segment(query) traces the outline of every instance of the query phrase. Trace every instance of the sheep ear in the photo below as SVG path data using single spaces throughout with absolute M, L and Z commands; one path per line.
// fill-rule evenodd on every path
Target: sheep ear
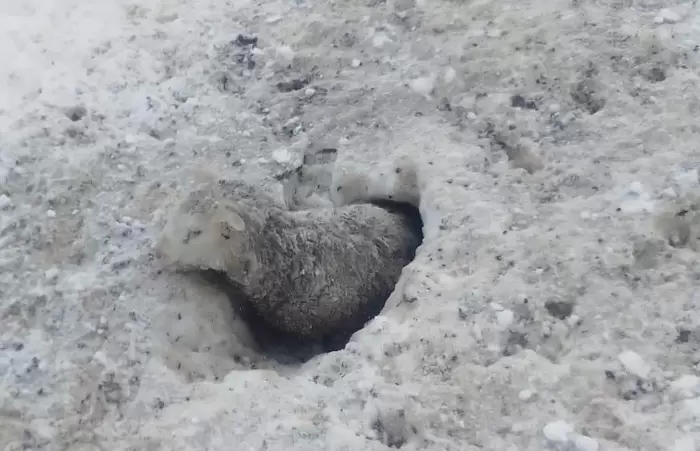
M 232 229 L 236 231 L 241 232 L 245 230 L 245 223 L 243 219 L 236 212 L 228 211 L 226 219 L 228 224 Z

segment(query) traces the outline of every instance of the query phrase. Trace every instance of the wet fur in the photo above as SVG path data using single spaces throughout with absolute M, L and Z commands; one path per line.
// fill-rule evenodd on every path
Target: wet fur
M 422 239 L 422 221 L 416 208 L 411 205 L 381 200 L 338 207 L 288 211 L 263 194 L 242 183 L 221 183 L 215 187 L 195 191 L 184 201 L 166 229 L 158 245 L 159 253 L 171 264 L 181 269 L 207 272 L 210 280 L 224 285 L 231 297 L 237 300 L 239 311 L 256 328 L 268 329 L 261 337 L 278 334 L 286 340 L 295 340 L 301 343 L 322 342 L 324 350 L 336 348 L 382 309 L 397 282 L 402 270 L 412 259 Z M 238 219 L 246 225 L 241 229 Z

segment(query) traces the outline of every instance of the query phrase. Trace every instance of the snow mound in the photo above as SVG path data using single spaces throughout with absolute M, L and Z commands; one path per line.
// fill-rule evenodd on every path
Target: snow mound
M 76 0 L 0 1 L 0 287 L 0 449 L 114 450 L 199 449 L 274 450 L 540 450 L 544 449 L 691 450 L 700 443 L 700 399 L 695 378 L 700 374 L 698 179 L 700 18 L 692 3 L 551 1 L 469 2 L 410 0 L 251 2 L 242 0 L 81 2 Z M 336 148 L 338 169 L 368 193 L 419 198 L 426 238 L 383 311 L 342 349 L 297 366 L 279 365 L 256 352 L 223 293 L 210 286 L 160 270 L 151 247 L 177 194 L 210 177 L 242 178 L 283 197 L 277 175 L 290 170 L 310 152 Z M 416 181 L 403 185 L 384 171 L 407 156 L 416 164 Z

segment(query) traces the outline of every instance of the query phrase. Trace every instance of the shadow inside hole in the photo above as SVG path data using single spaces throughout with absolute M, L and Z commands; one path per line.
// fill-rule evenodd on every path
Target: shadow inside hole
M 276 329 L 267 323 L 256 311 L 252 306 L 252 301 L 247 296 L 242 287 L 229 280 L 224 273 L 212 270 L 200 272 L 201 276 L 208 282 L 222 290 L 227 295 L 239 317 L 245 322 L 261 353 L 281 364 L 294 364 L 303 363 L 320 354 L 343 349 L 354 333 L 361 329 L 365 324 L 380 313 L 395 287 L 386 292 L 376 293 L 376 297 L 370 300 L 361 315 L 365 319 L 362 326 L 336 330 L 331 334 L 316 340 L 303 339 L 293 334 Z M 415 256 L 416 248 L 423 242 L 423 221 L 417 208 L 409 204 L 391 201 L 377 200 L 371 203 L 396 213 L 404 215 L 408 218 L 411 231 L 419 238 L 418 245 L 412 250 L 411 261 Z

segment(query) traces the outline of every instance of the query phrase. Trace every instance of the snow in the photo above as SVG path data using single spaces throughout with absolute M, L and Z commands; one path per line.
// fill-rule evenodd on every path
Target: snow
M 625 370 L 641 379 L 647 379 L 651 371 L 651 367 L 646 363 L 640 355 L 633 351 L 627 350 L 618 355 L 618 359 L 622 364 Z
M 572 426 L 563 420 L 559 420 L 548 423 L 543 429 L 542 433 L 555 449 L 578 451 L 597 451 L 599 448 L 598 442 L 592 438 L 575 432 Z
M 559 420 L 547 424 L 543 429 L 543 433 L 547 440 L 557 443 L 563 443 L 568 442 L 570 436 L 573 432 L 573 428 L 568 424 L 563 421 Z
M 700 377 L 693 375 L 686 374 L 671 382 L 669 387 L 671 395 L 681 398 L 693 398 L 700 395 Z
M 677 13 L 672 10 L 668 8 L 662 8 L 659 12 L 654 18 L 654 22 L 656 25 L 665 23 L 674 24 L 680 21 L 681 17 Z
M 574 440 L 574 446 L 577 451 L 597 451 L 599 448 L 598 442 L 594 439 L 583 435 L 577 435 Z
M 671 447 L 671 451 L 694 451 L 696 450 L 694 437 L 687 436 L 675 440 L 673 446 Z
M 700 302 L 698 184 L 700 16 L 693 2 L 474 1 L 380 0 L 353 1 L 143 0 L 27 0 L 0 2 L 0 402 L 0 449 L 95 450 L 388 450 L 694 450 L 700 442 Z M 198 181 L 221 177 L 242 178 L 279 193 L 276 175 L 311 150 L 338 148 L 337 165 L 367 177 L 369 193 L 410 197 L 385 169 L 406 156 L 418 167 L 426 239 L 382 312 L 343 349 L 298 365 L 281 365 L 256 352 L 245 324 L 236 319 L 224 294 L 201 281 L 163 271 L 151 250 L 173 203 Z M 235 42 L 239 34 L 258 37 L 256 49 Z

